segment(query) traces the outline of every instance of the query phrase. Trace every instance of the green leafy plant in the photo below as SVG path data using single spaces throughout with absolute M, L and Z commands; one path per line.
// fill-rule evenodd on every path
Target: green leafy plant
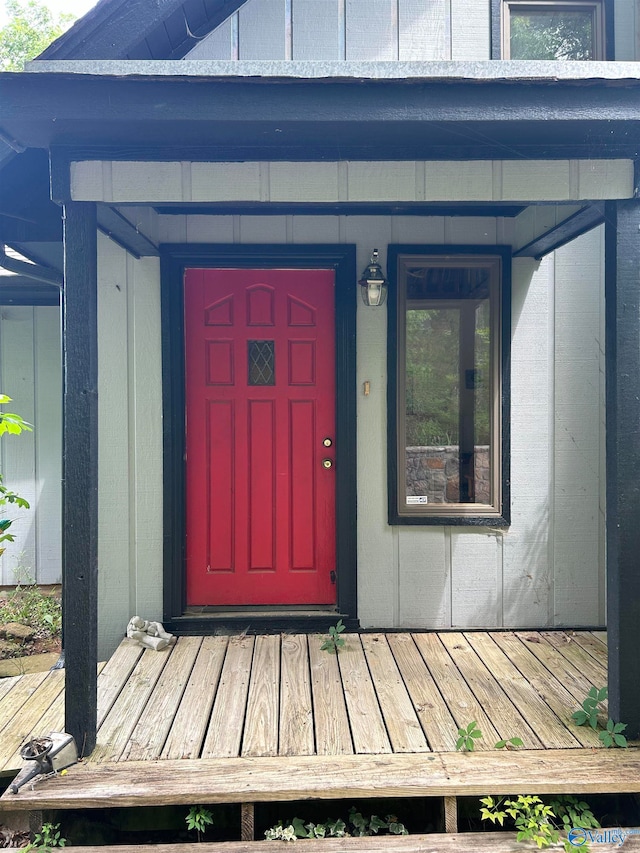
M 329 629 L 329 634 L 323 642 L 320 648 L 322 650 L 337 654 L 339 650 L 345 646 L 346 642 L 344 638 L 340 636 L 346 629 L 341 618 L 334 627 L 332 625 Z
M 475 748 L 475 740 L 481 738 L 482 738 L 482 732 L 477 726 L 476 721 L 472 721 L 466 728 L 458 728 L 458 734 L 459 736 L 456 742 L 456 750 L 461 751 L 473 751 Z
M 617 747 L 626 748 L 628 745 L 627 739 L 622 733 L 628 726 L 622 723 L 616 723 L 611 719 L 609 719 L 604 730 L 599 732 L 599 738 L 605 748 Z
M 45 593 L 34 582 L 30 581 L 25 585 L 19 581 L 14 590 L 8 593 L 0 602 L 0 623 L 16 622 L 26 625 L 34 629 L 38 638 L 51 637 L 56 637 L 60 634 L 62 619 L 61 606 L 58 595 Z
M 599 723 L 599 713 L 603 710 L 600 704 L 608 698 L 608 690 L 606 686 L 601 688 L 591 687 L 587 696 L 583 702 L 580 710 L 573 713 L 572 718 L 576 725 L 584 725 L 588 723 L 592 729 L 597 730 Z M 614 722 L 610 717 L 598 736 L 604 747 L 608 748 L 615 747 L 627 748 L 628 744 L 627 739 L 622 733 L 627 727 L 623 722 Z
M 60 828 L 60 824 L 44 823 L 40 832 L 36 833 L 33 841 L 26 846 L 23 850 L 37 850 L 45 853 L 55 848 L 64 848 L 68 841 L 61 835 Z
M 582 703 L 581 708 L 572 715 L 572 718 L 576 724 L 580 726 L 588 723 L 592 729 L 596 730 L 598 725 L 598 715 L 600 710 L 600 703 L 606 700 L 608 695 L 608 688 L 605 686 L 601 688 L 591 687 L 587 696 Z
M 6 433 L 18 435 L 24 431 L 31 431 L 32 427 L 17 414 L 6 412 L 0 412 L 0 437 Z M 0 506 L 11 504 L 23 509 L 29 509 L 29 502 L 5 486 L 0 475 Z M 14 520 L 7 518 L 0 518 L 0 557 L 5 550 L 1 543 L 15 541 L 15 536 L 8 531 Z M 12 401 L 11 398 L 4 394 L 0 394 L 0 406 Z
M 495 745 L 495 749 L 501 749 L 505 748 L 510 749 L 510 748 L 519 747 L 523 746 L 523 742 L 521 738 L 517 737 L 511 737 L 513 738 L 503 739 L 498 741 Z
M 206 831 L 207 827 L 213 824 L 213 816 L 210 810 L 201 805 L 192 805 L 189 809 L 185 819 L 188 830 L 196 832 L 198 842 L 202 841 L 202 837 Z
M 404 835 L 408 834 L 405 826 L 393 815 L 388 815 L 383 819 L 375 815 L 365 817 L 352 806 L 346 822 L 340 819 L 329 818 L 321 823 L 306 823 L 300 818 L 295 818 L 289 823 L 279 823 L 265 832 L 265 837 L 269 840 L 276 840 L 293 841 L 299 838 L 323 838 L 362 837 L 376 835 L 381 832 L 397 835 Z
M 515 826 L 518 841 L 533 841 L 540 850 L 561 841 L 560 831 L 569 832 L 573 827 L 596 828 L 600 826 L 587 803 L 572 796 L 559 796 L 546 803 L 537 796 L 520 795 L 516 798 L 507 798 L 497 801 L 490 797 L 481 798 L 481 818 L 504 827 L 506 819 L 511 819 Z M 562 840 L 566 852 L 574 850 L 574 846 L 566 838 Z M 587 851 L 589 846 L 583 845 L 581 849 Z

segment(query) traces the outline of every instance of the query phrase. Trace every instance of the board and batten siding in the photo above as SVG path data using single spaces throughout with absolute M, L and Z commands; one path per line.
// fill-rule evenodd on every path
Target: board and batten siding
M 99 516 L 98 575 L 100 660 L 111 654 L 124 635 L 129 618 L 137 613 L 147 619 L 162 619 L 162 424 L 159 263 L 157 258 L 136 259 L 100 233 L 98 243 L 98 318 Z
M 604 619 L 604 560 L 602 330 L 602 235 L 598 229 L 538 263 L 530 259 L 514 260 L 512 346 L 512 524 L 506 531 L 447 527 L 390 527 L 387 522 L 386 485 L 386 311 L 367 308 L 360 303 L 355 282 L 353 298 L 357 300 L 358 574 L 359 617 L 363 627 L 441 628 L 603 625 Z M 100 244 L 101 446 L 101 503 L 100 516 L 101 618 L 113 644 L 135 610 L 151 617 L 160 613 L 162 510 L 160 424 L 161 393 L 159 283 L 156 261 L 134 261 L 103 237 Z M 513 244 L 516 228 L 512 219 L 483 217 L 347 216 L 160 216 L 153 223 L 155 237 L 162 243 L 352 243 L 358 248 L 358 268 L 364 267 L 374 246 L 384 255 L 388 243 L 470 244 Z M 141 229 L 151 223 L 131 208 L 122 208 Z M 109 414 L 114 405 L 124 410 L 115 422 Z M 369 396 L 362 394 L 363 382 L 370 382 Z M 120 529 L 113 524 L 114 513 L 123 521 Z
M 228 60 L 398 60 L 402 61 L 441 60 L 475 61 L 491 59 L 491 0 L 248 0 L 238 11 L 202 40 L 186 55 L 185 59 Z M 617 60 L 640 59 L 640 42 L 637 0 L 615 0 L 615 50 Z
M 33 432 L 24 432 L 18 436 L 6 434 L 0 439 L 0 469 L 5 485 L 28 500 L 31 508 L 26 511 L 7 504 L 2 514 L 14 520 L 10 532 L 16 536 L 15 542 L 5 544 L 6 550 L 0 559 L 0 583 L 4 585 L 29 582 L 51 584 L 61 582 L 61 455 L 62 433 L 61 336 L 60 312 L 58 307 L 0 305 L 0 391 L 13 399 L 6 409 L 17 413 L 34 426 Z

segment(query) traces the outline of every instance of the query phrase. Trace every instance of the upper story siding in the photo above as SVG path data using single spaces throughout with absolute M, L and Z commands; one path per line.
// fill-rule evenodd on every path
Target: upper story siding
M 413 61 L 446 60 L 471 61 L 491 59 L 491 0 L 248 0 L 235 14 L 202 40 L 185 58 L 217 60 L 386 60 Z M 631 60 L 640 58 L 640 14 L 637 0 L 615 0 L 615 31 L 616 59 Z

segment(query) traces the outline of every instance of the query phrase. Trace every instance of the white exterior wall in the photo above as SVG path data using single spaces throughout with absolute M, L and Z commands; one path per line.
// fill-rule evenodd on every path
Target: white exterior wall
M 17 436 L 6 434 L 0 439 L 0 469 L 5 485 L 28 500 L 32 508 L 24 511 L 7 504 L 1 515 L 15 519 L 9 531 L 17 537 L 14 543 L 6 543 L 6 551 L 0 559 L 0 584 L 10 585 L 19 582 L 59 583 L 61 579 L 61 360 L 60 315 L 58 307 L 0 306 L 0 390 L 13 399 L 4 409 L 17 413 L 34 426 L 34 430 Z
M 365 308 L 353 286 L 357 309 L 358 498 L 358 613 L 362 626 L 420 628 L 575 625 L 604 624 L 603 392 L 602 377 L 602 235 L 598 230 L 539 263 L 529 259 L 514 260 L 512 343 L 512 524 L 506 531 L 452 527 L 390 527 L 387 523 L 386 470 L 386 310 Z M 134 261 L 103 237 L 100 243 L 100 524 L 101 608 L 104 642 L 115 643 L 133 612 L 159 616 L 162 576 L 161 531 L 162 527 L 160 410 L 161 404 L 159 274 L 156 260 Z M 514 243 L 516 228 L 513 220 L 488 218 L 293 216 L 158 216 L 153 226 L 160 242 L 201 243 L 355 243 L 358 248 L 358 268 L 364 267 L 374 245 L 383 253 L 388 243 L 484 244 Z M 112 419 L 114 406 L 123 409 L 122 418 Z M 363 382 L 370 382 L 370 396 L 362 395 Z M 135 381 L 144 369 L 144 382 Z
M 162 424 L 159 263 L 155 258 L 136 260 L 103 235 L 99 235 L 98 245 L 99 487 L 99 659 L 111 653 L 124 635 L 129 618 L 137 613 L 148 619 L 162 619 Z

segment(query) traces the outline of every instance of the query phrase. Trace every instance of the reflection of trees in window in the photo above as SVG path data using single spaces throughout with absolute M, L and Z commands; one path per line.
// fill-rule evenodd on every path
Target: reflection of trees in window
M 589 9 L 564 10 L 532 9 L 525 8 L 521 10 L 511 5 L 510 14 L 510 58 L 522 60 L 579 60 L 583 61 L 595 59 L 593 10 Z

